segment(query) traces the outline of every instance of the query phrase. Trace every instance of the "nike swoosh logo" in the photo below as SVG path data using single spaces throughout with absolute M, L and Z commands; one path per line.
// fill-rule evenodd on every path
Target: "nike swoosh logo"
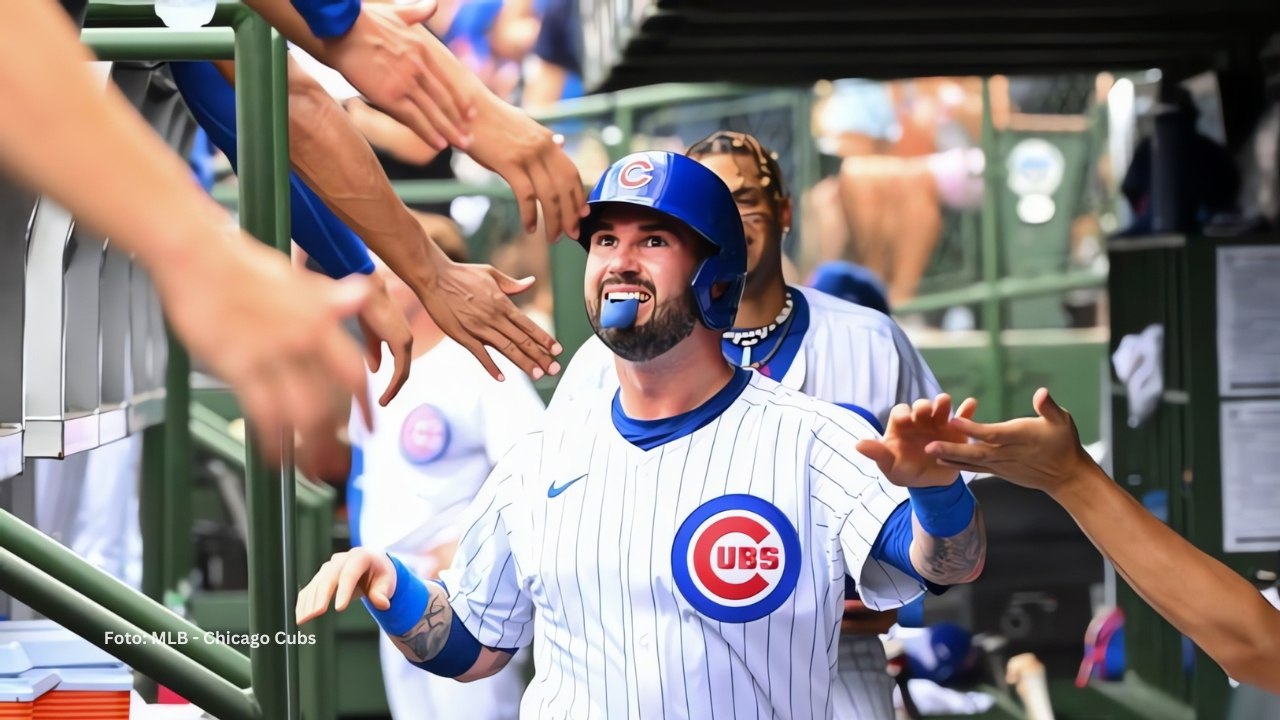
M 549 487 L 547 493 L 547 498 L 554 498 L 558 496 L 575 483 L 585 477 L 585 475 L 581 475 L 559 486 L 558 486 L 553 482 Z

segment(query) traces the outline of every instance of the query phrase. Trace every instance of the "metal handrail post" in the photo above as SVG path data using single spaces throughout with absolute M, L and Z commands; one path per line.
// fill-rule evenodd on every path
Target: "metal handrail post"
M 203 665 L 182 653 L 169 643 L 180 644 L 181 637 L 156 638 L 104 608 L 96 602 L 72 590 L 5 548 L 0 548 L 0 581 L 5 591 L 20 601 L 39 608 L 44 615 L 141 672 L 171 688 L 198 706 L 224 720 L 257 720 L 261 717 L 249 694 L 222 678 L 215 676 Z
M 172 637 L 185 633 L 189 641 L 181 645 L 182 653 L 205 666 L 222 678 L 242 688 L 248 688 L 251 678 L 249 660 L 235 649 L 223 644 L 206 642 L 203 630 L 154 601 L 140 594 L 114 577 L 89 563 L 61 544 L 7 512 L 0 510 L 0 536 L 4 536 L 4 549 L 23 561 L 38 566 L 42 572 L 78 593 L 97 602 L 107 611 L 148 632 L 169 633 Z
M 270 635 L 272 641 L 250 649 L 255 696 L 266 717 L 276 720 L 294 720 L 300 717 L 298 647 L 276 634 L 296 634 L 293 602 L 296 595 L 296 559 L 294 551 L 295 495 L 292 454 L 293 429 L 285 428 L 280 435 L 284 451 L 282 463 L 268 468 L 254 449 L 253 432 L 249 433 L 246 479 L 249 513 L 250 628 L 253 633 Z M 236 26 L 236 82 L 242 225 L 249 234 L 286 252 L 289 248 L 288 138 L 287 78 L 284 40 L 255 13 L 245 16 Z

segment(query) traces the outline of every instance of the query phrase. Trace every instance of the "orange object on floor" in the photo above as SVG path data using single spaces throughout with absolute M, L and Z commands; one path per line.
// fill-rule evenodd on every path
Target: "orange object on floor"
M 133 679 L 132 672 L 123 666 L 108 667 L 60 668 L 56 670 L 61 681 L 55 688 L 37 701 L 33 720 L 129 720 Z
M 126 691 L 72 691 L 56 689 L 37 700 L 31 720 L 83 720 L 90 718 L 97 720 L 129 720 L 130 712 L 130 693 Z

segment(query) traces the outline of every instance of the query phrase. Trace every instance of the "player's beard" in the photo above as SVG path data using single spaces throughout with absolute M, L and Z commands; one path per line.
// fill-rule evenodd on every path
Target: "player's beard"
M 687 290 L 680 297 L 657 304 L 646 322 L 627 328 L 600 328 L 601 298 L 589 299 L 587 305 L 588 317 L 595 333 L 614 354 L 630 362 L 645 362 L 665 354 L 692 333 L 697 319 L 693 309 L 695 301 L 691 290 Z

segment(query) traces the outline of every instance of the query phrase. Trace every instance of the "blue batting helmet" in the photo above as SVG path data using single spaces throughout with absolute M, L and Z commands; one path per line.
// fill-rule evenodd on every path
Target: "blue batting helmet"
M 819 266 L 810 278 L 810 286 L 829 295 L 888 314 L 890 310 L 884 287 L 880 280 L 869 270 L 859 265 L 844 261 L 831 261 Z
M 628 155 L 610 166 L 589 196 L 590 215 L 582 221 L 579 242 L 587 249 L 602 210 L 614 204 L 626 204 L 650 208 L 682 222 L 713 246 L 716 252 L 702 261 L 693 276 L 691 284 L 701 322 L 712 330 L 724 330 L 732 327 L 744 287 L 747 267 L 746 243 L 741 218 L 729 189 L 719 177 L 697 161 L 671 152 L 650 151 Z M 712 287 L 723 284 L 725 292 L 713 298 Z

